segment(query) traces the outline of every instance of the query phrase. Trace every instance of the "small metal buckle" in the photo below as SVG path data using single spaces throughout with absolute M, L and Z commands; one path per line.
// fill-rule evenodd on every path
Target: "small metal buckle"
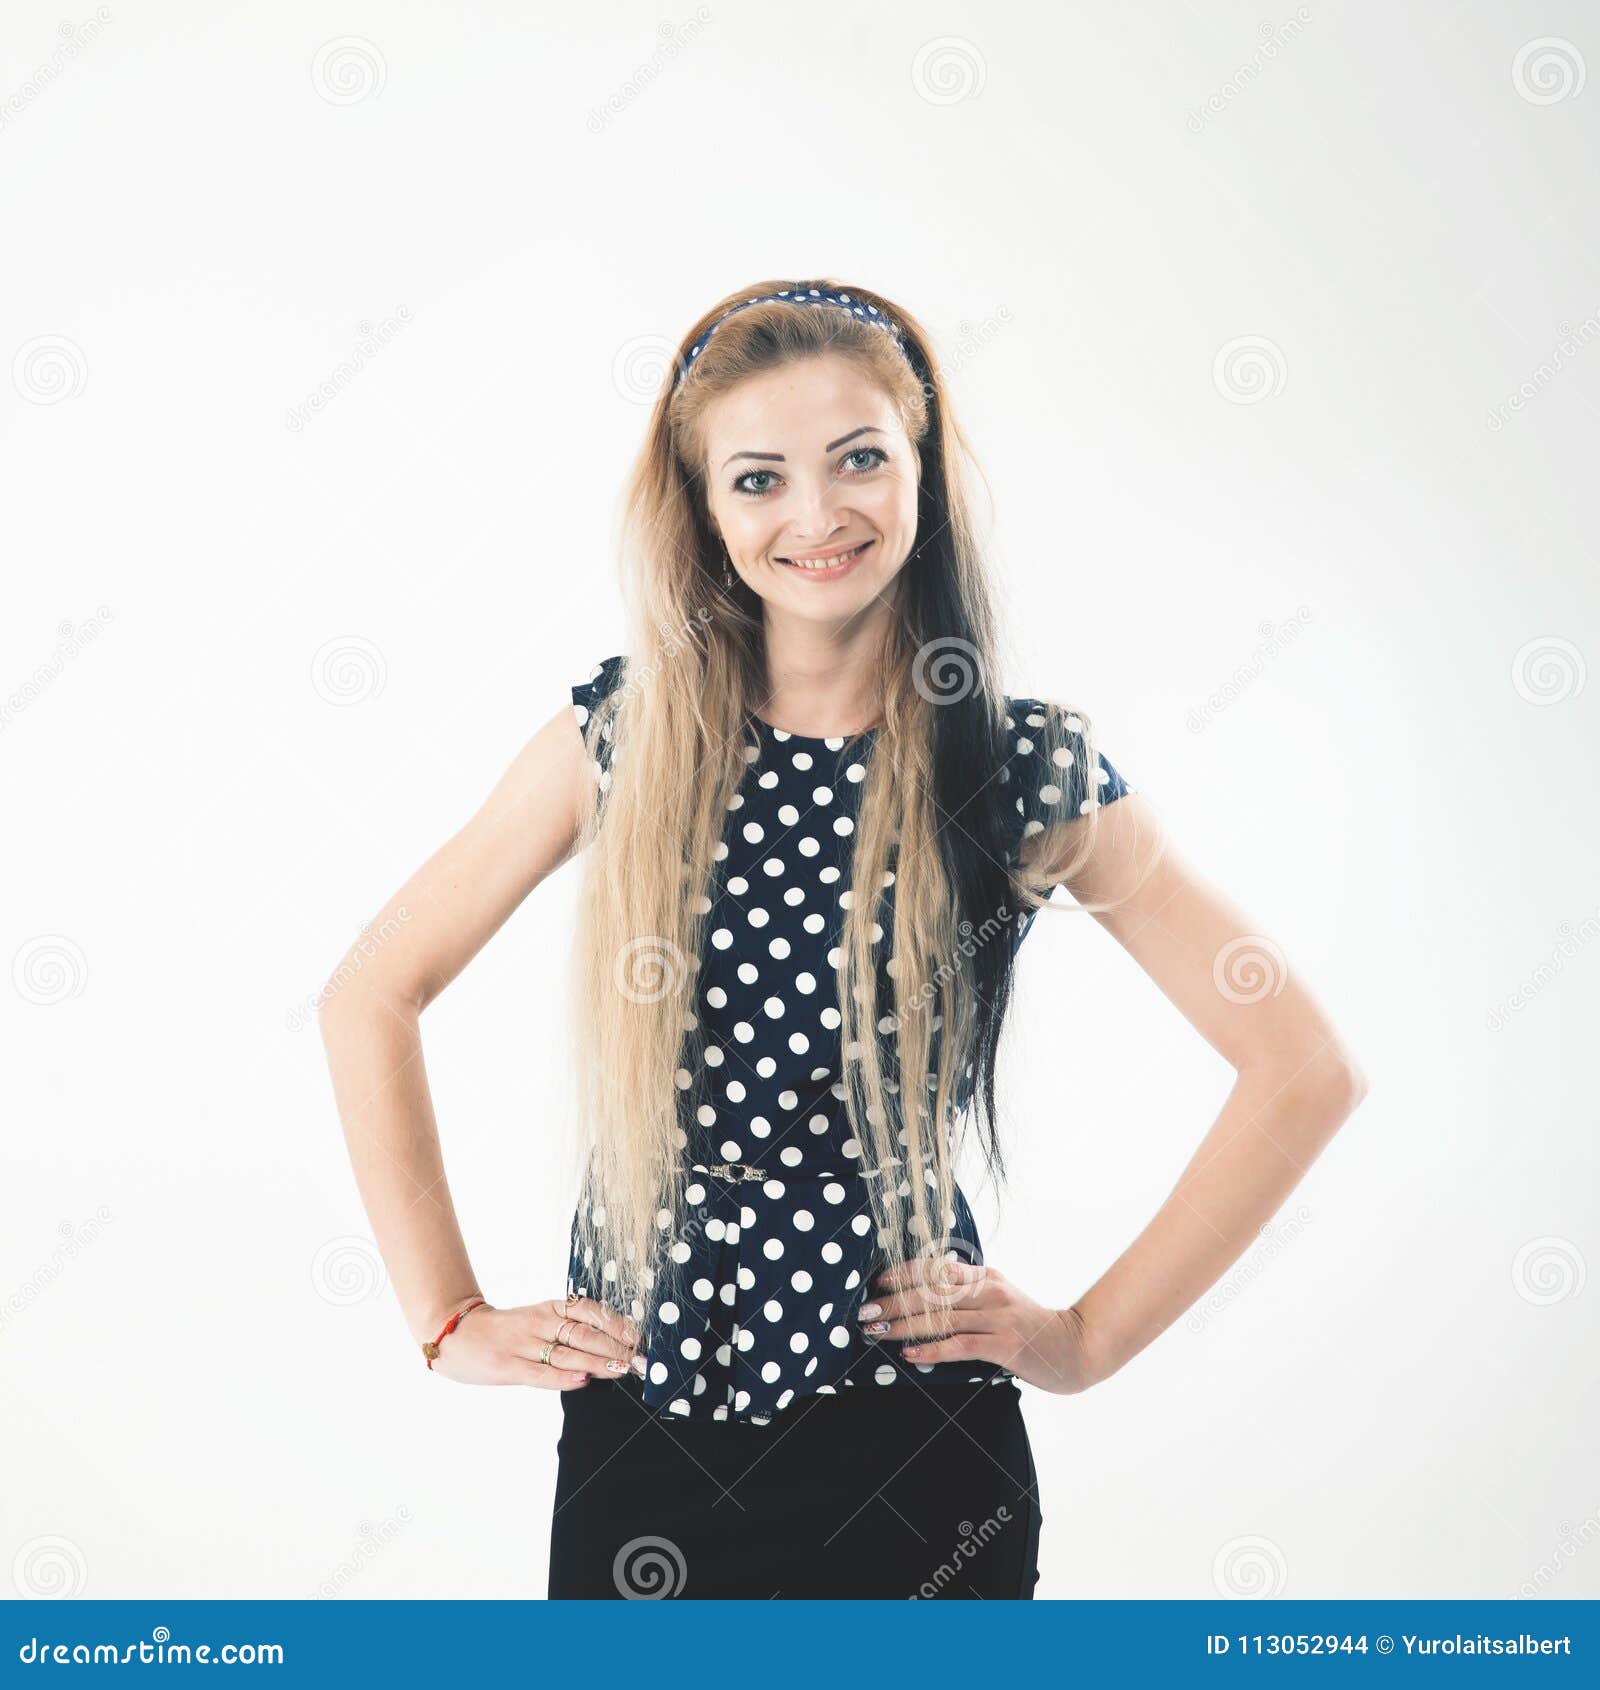
M 709 1165 L 708 1170 L 712 1174 L 724 1179 L 738 1181 L 748 1181 L 764 1179 L 766 1170 L 742 1164 L 723 1163 Z

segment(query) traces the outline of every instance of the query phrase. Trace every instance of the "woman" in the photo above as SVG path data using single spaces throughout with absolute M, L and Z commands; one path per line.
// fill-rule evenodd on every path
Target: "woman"
M 326 1002 L 322 1023 L 358 1183 L 409 1322 L 433 1370 L 464 1383 L 520 1383 L 564 1393 L 548 1594 L 554 1597 L 1031 1597 L 1043 1514 L 1017 1385 L 1076 1394 L 1117 1371 L 1187 1309 L 1241 1252 L 1365 1092 L 1356 1065 L 1301 982 L 1235 990 L 1236 962 L 1280 953 L 1162 842 L 1156 813 L 1096 748 L 1090 718 L 1047 699 L 999 693 L 989 589 L 965 494 L 970 457 L 926 332 L 882 295 L 810 282 L 759 285 L 721 302 L 694 325 L 657 402 L 627 500 L 629 653 L 603 660 L 533 737 L 475 818 L 397 894 L 381 925 L 395 936 Z M 1121 1258 L 1070 1306 L 1038 1301 L 986 1258 L 954 1169 L 969 1126 L 1002 1181 L 994 1074 L 1017 948 L 1040 908 L 1087 908 L 1239 1073 L 1232 1094 L 1165 1204 Z M 501 1308 L 482 1298 L 450 1206 L 420 1054 L 417 1018 L 536 884 L 577 851 L 586 852 L 573 983 L 582 1140 L 565 1297 Z

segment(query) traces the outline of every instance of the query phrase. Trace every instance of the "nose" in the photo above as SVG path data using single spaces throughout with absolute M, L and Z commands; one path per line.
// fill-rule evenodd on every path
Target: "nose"
M 847 522 L 834 507 L 841 498 L 833 484 L 819 484 L 797 493 L 792 517 L 795 548 L 824 546 Z

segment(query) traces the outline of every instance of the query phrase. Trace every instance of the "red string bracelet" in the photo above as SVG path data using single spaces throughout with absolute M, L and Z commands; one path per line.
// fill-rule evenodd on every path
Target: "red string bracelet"
M 466 1314 L 479 1306 L 488 1306 L 485 1299 L 479 1298 L 452 1316 L 434 1340 L 421 1345 L 429 1370 L 432 1370 L 434 1361 L 440 1353 L 440 1346 L 445 1338 L 451 1334 Z

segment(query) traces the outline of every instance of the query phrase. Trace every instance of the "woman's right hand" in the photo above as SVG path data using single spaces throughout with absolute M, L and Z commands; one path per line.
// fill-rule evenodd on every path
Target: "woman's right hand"
M 497 1385 L 524 1385 L 561 1390 L 582 1387 L 593 1376 L 616 1380 L 631 1367 L 636 1374 L 644 1372 L 644 1357 L 634 1350 L 639 1334 L 637 1323 L 591 1298 L 574 1297 L 509 1308 L 475 1306 L 441 1343 L 432 1370 L 460 1383 Z M 540 1361 L 548 1343 L 553 1344 L 548 1363 Z

